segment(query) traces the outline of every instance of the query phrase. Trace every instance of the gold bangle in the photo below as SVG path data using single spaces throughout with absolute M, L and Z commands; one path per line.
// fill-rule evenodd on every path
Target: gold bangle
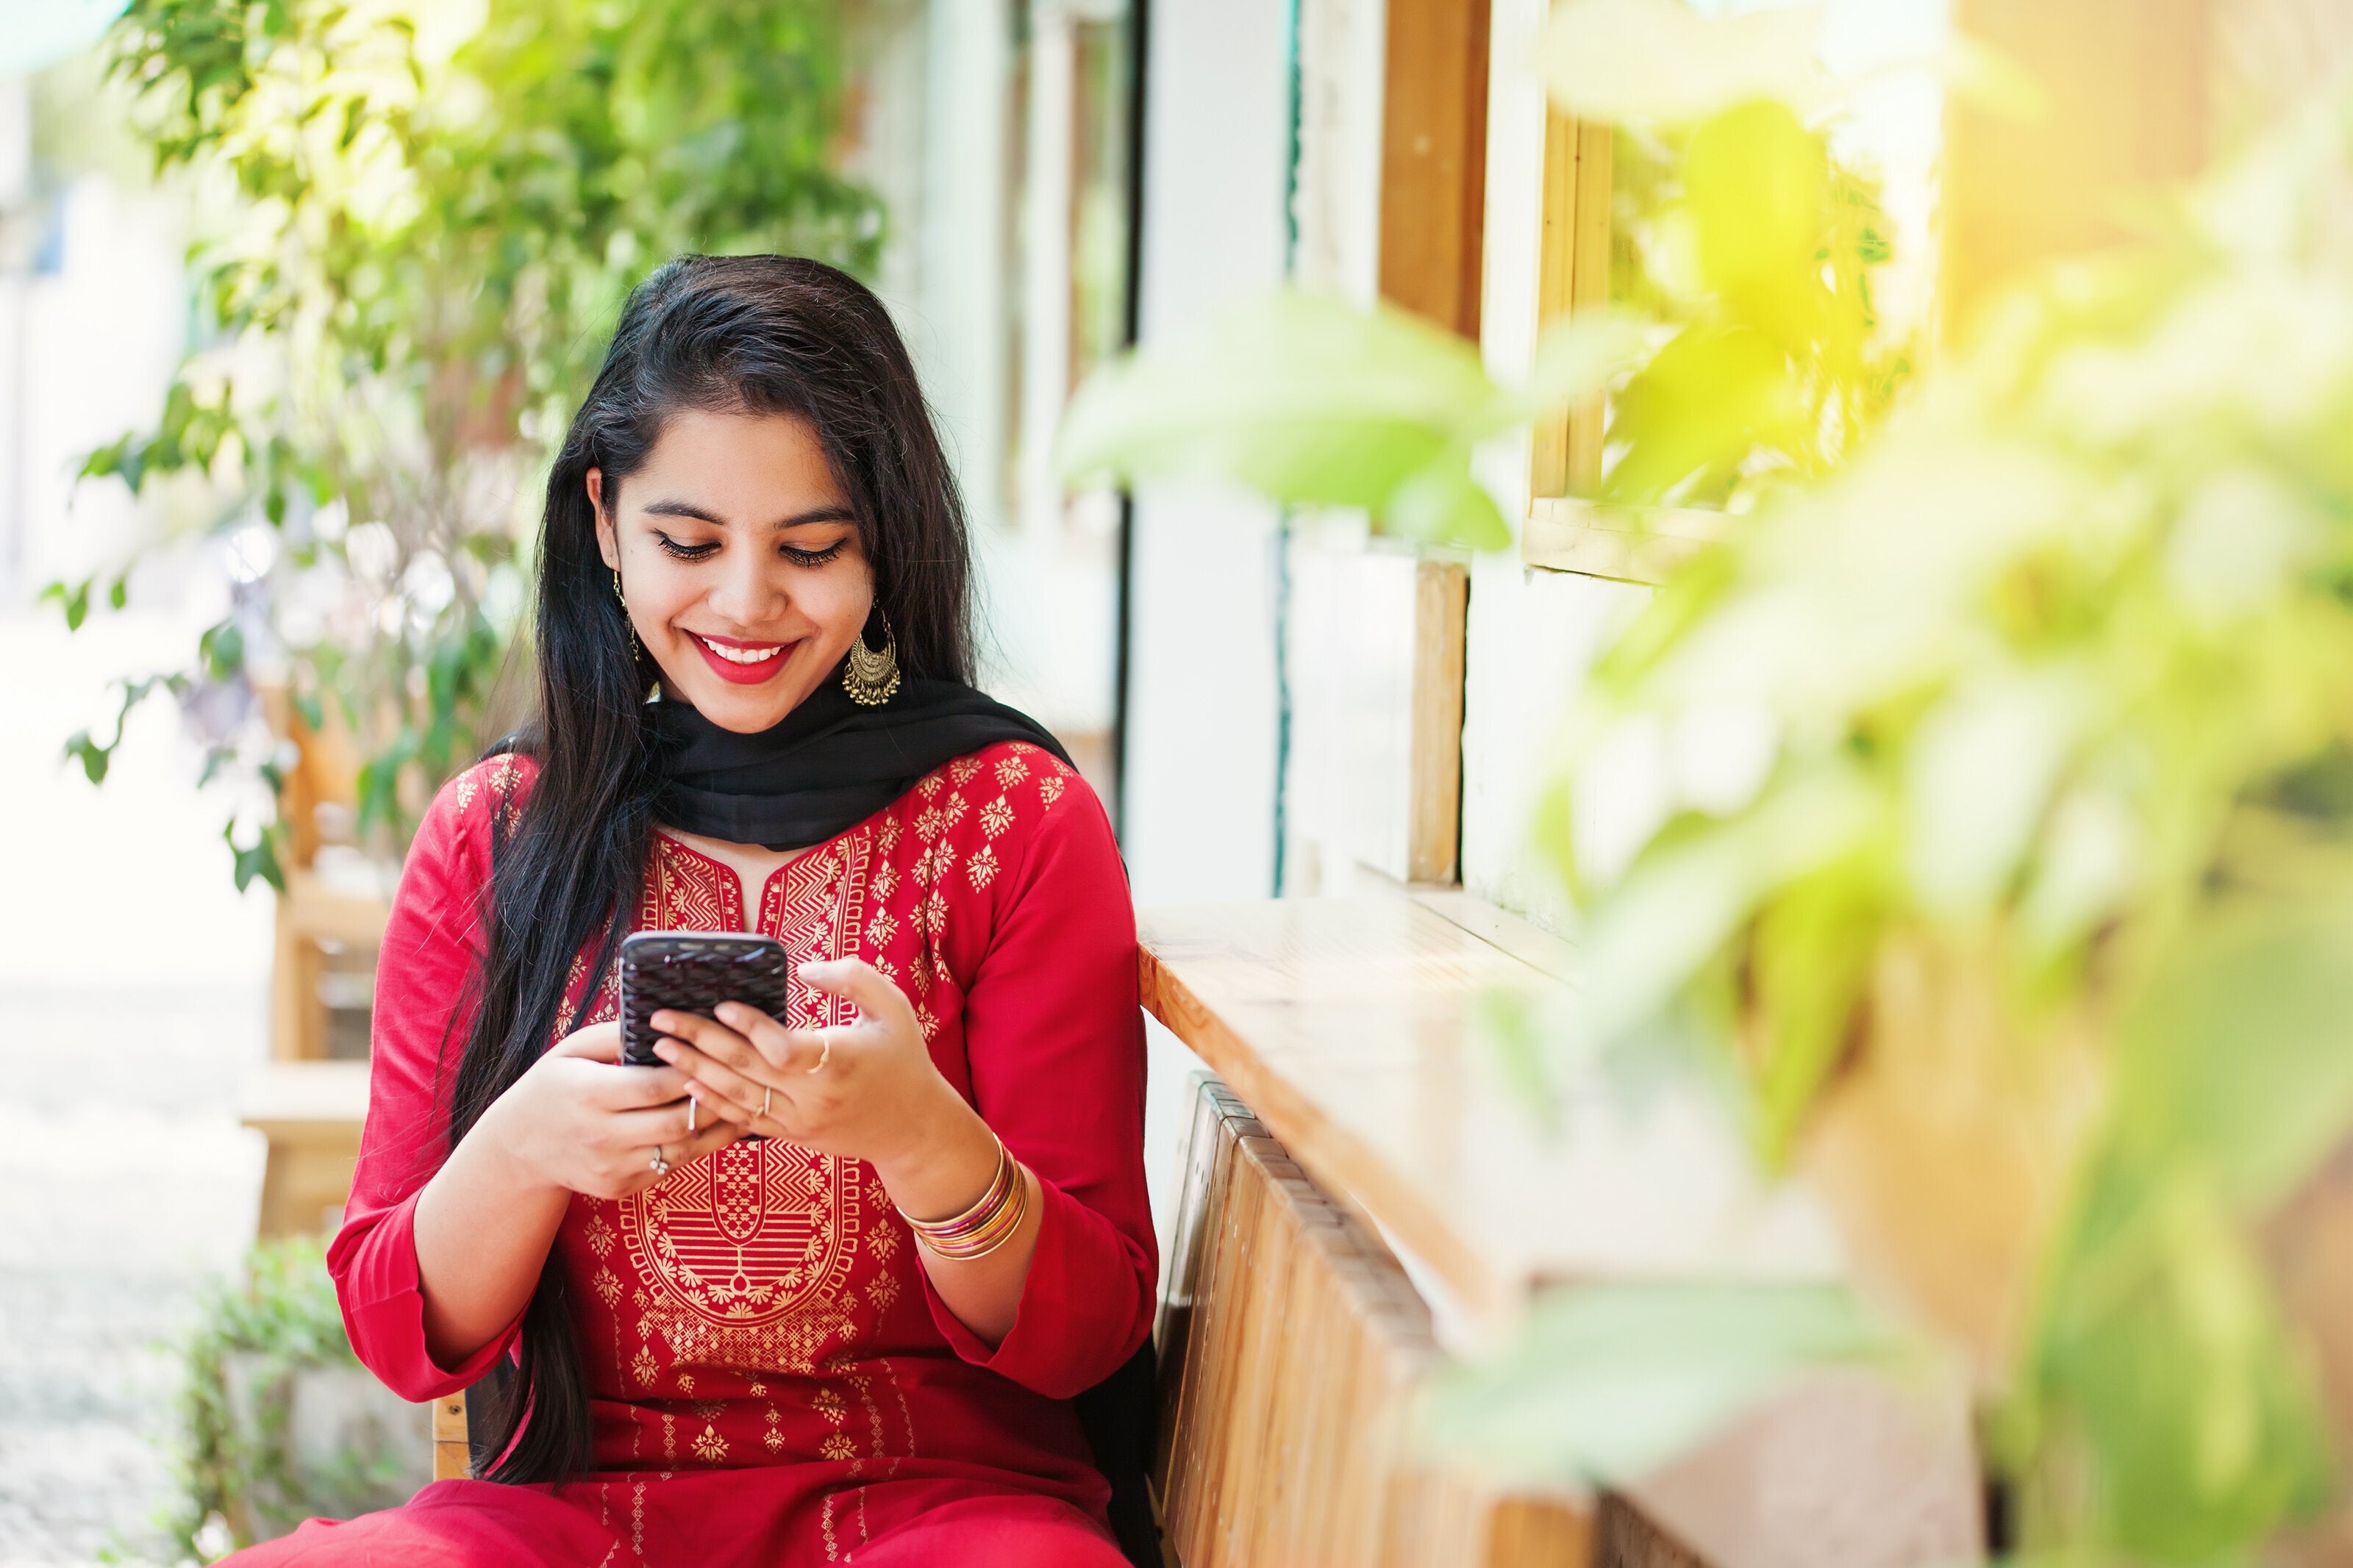
M 999 1160 L 988 1187 L 973 1205 L 959 1215 L 939 1221 L 919 1221 L 899 1211 L 920 1244 L 940 1258 L 966 1261 L 986 1255 L 999 1247 L 1018 1228 L 1028 1210 L 1027 1184 L 1023 1169 L 998 1138 Z
M 990 1255 L 1014 1237 L 1026 1218 L 1028 1204 L 1026 1173 L 1017 1162 L 1013 1184 L 1008 1201 L 989 1219 L 960 1241 L 944 1241 L 918 1234 L 918 1243 L 937 1257 L 953 1261 L 972 1261 Z

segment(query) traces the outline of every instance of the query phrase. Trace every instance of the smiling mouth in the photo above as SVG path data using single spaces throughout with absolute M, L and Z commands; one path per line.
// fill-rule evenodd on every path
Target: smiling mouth
M 719 643 L 699 634 L 690 634 L 707 649 L 720 658 L 739 666 L 755 666 L 766 663 L 781 656 L 788 645 L 778 644 L 761 647 L 738 647 Z

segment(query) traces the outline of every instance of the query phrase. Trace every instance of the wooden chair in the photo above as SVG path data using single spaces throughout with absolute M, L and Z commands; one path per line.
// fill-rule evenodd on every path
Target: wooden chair
M 271 985 L 271 1062 L 246 1082 L 240 1118 L 269 1140 L 258 1231 L 265 1238 L 332 1227 L 347 1200 L 368 1100 L 365 1060 L 332 1060 L 332 1017 L 324 992 L 332 953 L 344 953 L 363 984 L 380 943 L 390 906 L 381 893 L 342 888 L 319 875 L 320 806 L 353 805 L 358 758 L 349 737 L 337 725 L 317 733 L 303 722 L 283 688 L 264 688 L 260 698 L 276 733 L 296 749 L 280 801 L 287 829 L 286 888 L 278 898 Z
M 258 1225 L 259 1236 L 267 1238 L 333 1229 L 349 1197 L 367 1101 L 367 1063 L 320 1061 L 269 1064 L 247 1080 L 239 1114 L 243 1124 L 263 1133 L 269 1146 Z

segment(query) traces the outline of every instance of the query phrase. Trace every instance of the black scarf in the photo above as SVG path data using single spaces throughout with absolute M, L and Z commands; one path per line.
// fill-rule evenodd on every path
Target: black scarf
M 886 704 L 870 708 L 853 702 L 837 681 L 828 680 L 771 730 L 750 734 L 724 731 L 687 703 L 664 700 L 648 706 L 663 785 L 656 805 L 659 820 L 688 833 L 782 851 L 826 842 L 889 805 L 935 767 L 1002 741 L 1026 741 L 1069 763 L 1063 745 L 1034 720 L 961 683 L 908 679 Z

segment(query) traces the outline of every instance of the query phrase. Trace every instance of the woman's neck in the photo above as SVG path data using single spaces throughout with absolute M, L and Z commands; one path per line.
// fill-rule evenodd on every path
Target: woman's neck
M 807 847 L 780 851 L 709 837 L 664 825 L 658 830 L 694 851 L 733 870 L 740 881 L 748 919 L 770 877 L 779 868 L 807 852 Z

